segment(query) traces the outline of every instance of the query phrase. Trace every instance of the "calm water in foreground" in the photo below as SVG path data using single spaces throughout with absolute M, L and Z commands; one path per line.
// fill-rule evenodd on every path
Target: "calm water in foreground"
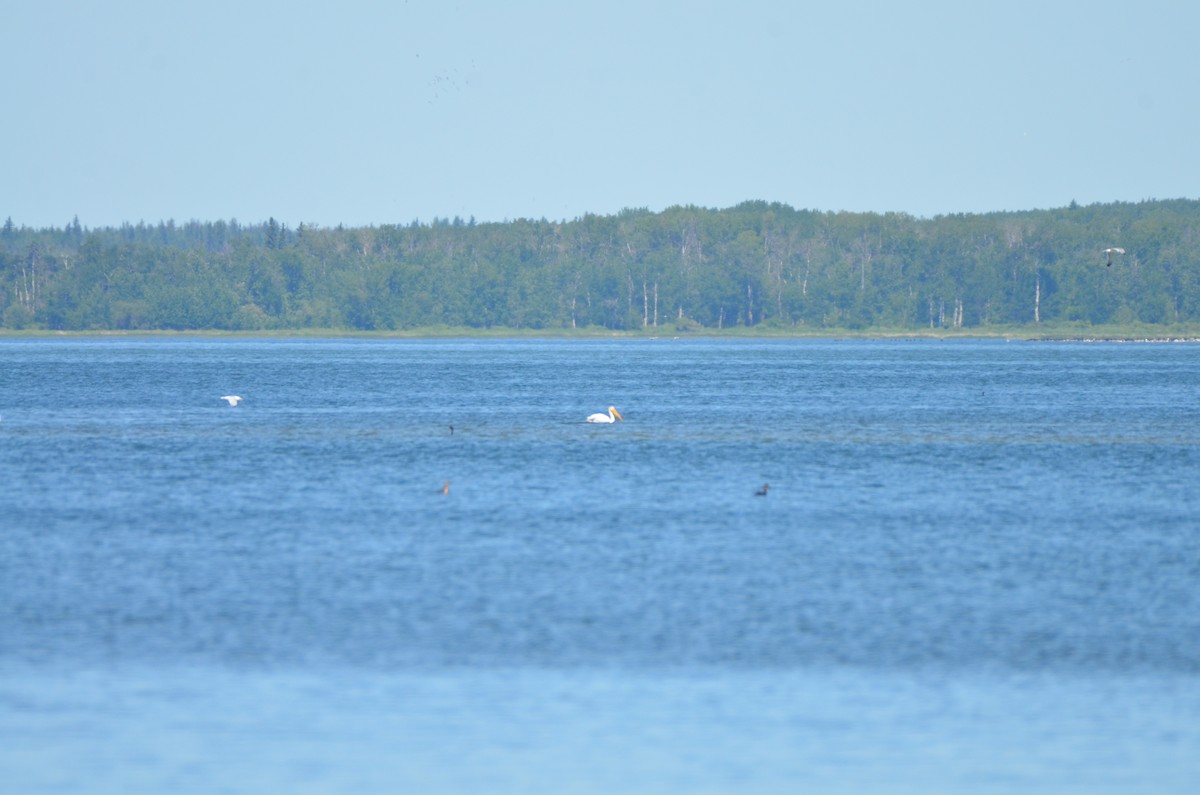
M 0 350 L 0 793 L 1194 793 L 1200 771 L 1200 345 L 953 341 L 7 340 Z M 581 420 L 613 403 L 627 422 L 597 427 Z M 244 395 L 235 409 L 218 398 Z

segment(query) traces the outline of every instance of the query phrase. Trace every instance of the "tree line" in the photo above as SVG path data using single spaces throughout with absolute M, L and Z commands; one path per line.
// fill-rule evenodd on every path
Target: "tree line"
M 6 329 L 87 330 L 398 330 L 437 327 L 533 329 L 683 330 L 749 328 L 799 331 L 995 327 L 1049 323 L 1163 325 L 1200 322 L 1200 201 L 1181 199 L 1069 206 L 1058 209 L 917 218 L 909 215 L 798 210 L 783 204 L 752 201 L 722 210 L 679 205 L 660 212 L 636 209 L 557 222 L 526 219 L 491 224 L 451 219 L 354 228 L 228 221 L 144 224 L 85 229 L 76 218 L 61 228 L 30 228 L 7 221 L 0 230 L 0 326 Z M 1108 265 L 1105 248 L 1124 248 Z

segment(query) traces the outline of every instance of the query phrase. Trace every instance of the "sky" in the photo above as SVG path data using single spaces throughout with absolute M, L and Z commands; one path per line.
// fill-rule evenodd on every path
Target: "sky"
M 527 218 L 557 220 L 679 205 L 721 208 L 758 199 L 821 211 L 898 212 L 920 217 L 1200 196 L 1200 103 L 1197 99 L 1200 4 L 1185 0 L 1087 0 L 731 1 L 368 0 L 169 3 L 158 0 L 6 0 L 0 10 L 0 217 L 28 227 L 200 221 L 366 226 L 460 218 L 492 223 Z

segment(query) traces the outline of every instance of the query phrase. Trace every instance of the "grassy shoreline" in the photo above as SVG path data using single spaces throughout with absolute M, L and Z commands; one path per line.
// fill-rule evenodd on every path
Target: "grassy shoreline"
M 726 329 L 680 328 L 669 326 L 631 331 L 617 331 L 600 328 L 560 329 L 468 328 L 433 327 L 382 331 L 335 329 L 219 330 L 209 329 L 181 330 L 136 330 L 92 329 L 86 330 L 0 329 L 0 339 L 41 338 L 224 338 L 313 339 L 327 338 L 398 339 L 478 338 L 483 339 L 674 339 L 697 338 L 758 339 L 996 339 L 1037 341 L 1144 342 L 1200 342 L 1200 324 L 1183 324 L 1170 326 L 1136 325 L 1091 326 L 1075 324 L 1041 324 L 1034 325 L 955 329 L 899 328 L 837 329 L 739 327 Z

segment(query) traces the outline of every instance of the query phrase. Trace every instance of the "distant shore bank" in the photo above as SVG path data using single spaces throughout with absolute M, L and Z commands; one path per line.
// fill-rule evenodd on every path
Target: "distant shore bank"
M 1023 326 L 986 329 L 748 329 L 679 329 L 661 328 L 653 330 L 617 331 L 606 329 L 531 329 L 423 328 L 375 331 L 328 329 L 220 330 L 209 329 L 159 330 L 90 329 L 86 330 L 0 329 L 0 339 L 71 338 L 127 338 L 168 339 L 191 338 L 308 339 L 585 339 L 665 340 L 700 339 L 875 339 L 885 340 L 906 339 L 940 340 L 999 339 L 1015 341 L 1044 341 L 1094 343 L 1200 343 L 1200 328 L 1175 329 L 1127 328 L 1098 328 L 1090 330 Z

